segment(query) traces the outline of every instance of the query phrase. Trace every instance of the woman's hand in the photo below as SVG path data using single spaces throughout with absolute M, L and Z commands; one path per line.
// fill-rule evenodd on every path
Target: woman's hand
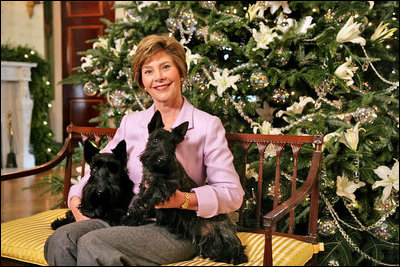
M 76 196 L 75 196 L 70 199 L 70 208 L 76 220 L 77 221 L 86 220 L 91 219 L 82 214 L 78 208 L 78 207 L 81 202 L 81 198 Z
M 156 209 L 165 208 L 181 208 L 185 201 L 185 193 L 179 190 L 175 190 L 177 191 L 170 197 L 169 201 L 159 204 L 155 206 Z
M 170 197 L 169 201 L 159 204 L 155 206 L 156 209 L 165 208 L 181 208 L 182 206 L 185 202 L 185 195 L 186 193 L 179 190 L 175 190 L 177 191 Z M 195 193 L 189 193 L 190 195 L 189 202 L 189 206 L 185 209 L 193 210 L 197 210 L 198 208 L 198 204 L 197 197 Z

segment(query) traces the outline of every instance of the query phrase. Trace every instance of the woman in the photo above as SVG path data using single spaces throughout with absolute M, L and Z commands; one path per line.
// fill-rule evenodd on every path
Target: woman
M 239 208 L 242 202 L 244 193 L 233 164 L 233 157 L 228 147 L 223 126 L 219 118 L 194 108 L 181 94 L 183 82 L 187 74 L 187 68 L 184 49 L 178 41 L 166 35 L 151 35 L 144 38 L 139 44 L 132 62 L 132 69 L 135 80 L 139 87 L 149 93 L 154 103 L 149 109 L 124 116 L 114 137 L 102 151 L 110 152 L 122 139 L 126 140 L 128 157 L 127 166 L 130 178 L 134 183 L 134 193 L 137 194 L 142 177 L 142 167 L 139 156 L 144 149 L 148 138 L 147 126 L 155 111 L 160 110 L 166 130 L 170 130 L 183 122 L 188 121 L 189 125 L 185 140 L 177 147 L 176 156 L 187 172 L 198 186 L 189 192 L 176 191 L 168 202 L 160 203 L 156 208 L 183 208 L 195 210 L 198 216 L 207 218 L 222 213 L 232 212 Z M 79 183 L 71 187 L 68 198 L 68 204 L 78 222 L 57 229 L 47 240 L 45 246 L 45 257 L 50 265 L 160 265 L 191 259 L 194 255 L 195 249 L 191 241 L 179 239 L 165 229 L 153 223 L 136 227 L 121 226 L 111 227 L 99 219 L 90 219 L 82 215 L 77 208 L 81 199 L 82 189 L 89 176 L 88 171 Z M 204 184 L 207 177 L 208 184 Z

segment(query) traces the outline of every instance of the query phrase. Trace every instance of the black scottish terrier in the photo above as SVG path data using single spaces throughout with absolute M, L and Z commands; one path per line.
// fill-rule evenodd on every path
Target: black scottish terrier
M 175 151 L 178 144 L 183 141 L 188 128 L 188 122 L 185 122 L 175 128 L 170 132 L 163 129 L 164 126 L 160 112 L 157 110 L 148 126 L 149 136 L 146 148 L 141 155 L 140 159 L 143 165 L 143 177 L 139 192 L 130 209 L 127 216 L 123 220 L 123 224 L 128 225 L 139 225 L 144 224 L 150 211 L 155 212 L 156 220 L 157 224 L 166 228 L 171 232 L 179 236 L 193 241 L 196 246 L 197 254 L 205 258 L 209 258 L 216 261 L 238 264 L 247 262 L 248 258 L 244 252 L 244 247 L 236 234 L 236 227 L 230 220 L 226 214 L 220 214 L 211 218 L 206 218 L 198 217 L 195 211 L 183 209 L 154 209 L 155 205 L 169 200 L 174 193 L 178 189 L 184 192 L 188 192 L 193 188 L 198 186 L 195 183 L 188 175 L 182 166 L 177 160 L 175 155 Z
M 85 161 L 90 165 L 90 176 L 87 184 L 83 187 L 82 196 L 82 201 L 79 208 L 82 214 L 90 218 L 97 218 L 106 221 L 110 226 L 121 225 L 121 218 L 127 213 L 130 202 L 133 196 L 133 183 L 130 179 L 125 169 L 127 159 L 126 144 L 125 140 L 120 141 L 118 145 L 112 150 L 112 153 L 99 153 L 100 149 L 93 146 L 87 139 L 84 143 L 84 153 Z M 51 226 L 54 231 L 61 226 L 76 221 L 71 211 L 66 212 L 66 218 L 58 219 L 52 222 Z

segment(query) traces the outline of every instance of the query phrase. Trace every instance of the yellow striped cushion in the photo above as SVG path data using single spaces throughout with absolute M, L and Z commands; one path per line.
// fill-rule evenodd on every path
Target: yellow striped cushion
M 47 238 L 53 231 L 50 227 L 51 222 L 56 218 L 63 217 L 68 209 L 57 209 L 44 212 L 28 217 L 6 222 L 1 224 L 1 256 L 4 257 L 39 265 L 48 265 L 44 258 L 44 245 Z M 272 240 L 273 252 L 273 262 L 275 266 L 301 266 L 311 259 L 313 254 L 318 252 L 318 246 L 285 237 L 277 236 L 273 236 Z M 244 232 L 239 232 L 238 235 L 242 242 L 246 247 L 245 251 L 249 258 L 249 262 L 240 265 L 245 266 L 262 266 L 265 239 L 264 235 Z M 213 262 L 208 259 L 204 259 L 200 257 L 195 257 L 194 259 L 171 264 L 168 266 L 229 266 L 229 264 L 218 262 Z
M 314 252 L 318 253 L 318 246 L 286 237 L 278 236 L 273 236 L 272 240 L 273 252 L 273 266 L 304 266 L 312 257 Z M 263 261 L 265 238 L 263 234 L 250 233 L 246 232 L 239 232 L 238 235 L 242 242 L 246 247 L 245 251 L 249 258 L 249 262 L 237 265 L 238 266 L 263 266 Z M 195 257 L 194 259 L 166 265 L 167 266 L 233 266 L 233 265 L 220 262 L 215 262 L 199 257 Z
M 57 209 L 44 212 L 31 216 L 6 222 L 1 224 L 1 256 L 4 257 L 39 265 L 48 265 L 44 258 L 44 245 L 47 238 L 53 231 L 50 226 L 51 222 L 55 219 L 61 217 L 65 217 L 65 212 L 69 209 Z

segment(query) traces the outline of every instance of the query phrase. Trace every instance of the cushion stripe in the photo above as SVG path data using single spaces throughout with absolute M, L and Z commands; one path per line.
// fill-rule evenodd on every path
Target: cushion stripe
M 69 209 L 57 209 L 44 212 L 31 216 L 6 222 L 1 224 L 1 256 L 4 257 L 26 262 L 39 265 L 48 265 L 44 258 L 44 244 L 49 235 L 53 232 L 50 226 L 51 223 L 54 219 L 65 216 L 65 212 Z
M 1 224 L 1 256 L 29 263 L 46 266 L 47 264 L 44 258 L 44 245 L 47 238 L 53 231 L 50 226 L 51 222 L 57 218 L 64 217 L 65 213 L 68 209 L 57 209 L 44 212 L 31 216 L 7 222 Z M 290 238 L 281 236 L 272 236 L 273 258 L 273 262 L 275 266 L 302 266 L 312 258 L 316 246 Z M 263 262 L 265 241 L 265 235 L 246 232 L 239 232 L 238 236 L 246 247 L 245 251 L 249 258 L 249 262 L 237 265 L 240 266 L 262 266 Z M 204 259 L 200 256 L 193 259 L 166 265 L 167 266 L 233 266 L 222 262 L 214 262 L 208 259 Z

